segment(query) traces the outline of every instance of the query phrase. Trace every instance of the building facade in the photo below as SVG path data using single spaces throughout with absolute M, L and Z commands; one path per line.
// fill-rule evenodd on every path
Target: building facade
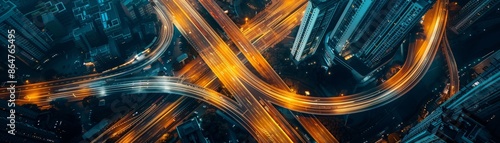
M 332 31 L 325 36 L 325 50 L 323 54 L 323 67 L 326 69 L 334 65 L 341 65 L 347 68 L 354 76 L 359 81 L 364 81 L 369 79 L 369 75 L 373 70 L 381 65 L 388 56 L 394 53 L 396 45 L 401 42 L 410 30 L 420 21 L 422 16 L 430 9 L 434 2 L 430 0 L 350 0 L 343 10 L 341 16 Z
M 331 33 L 330 37 L 329 42 L 334 50 L 339 51 L 339 53 L 342 53 L 350 42 L 350 38 L 353 36 L 354 32 L 358 27 L 360 23 L 365 16 L 369 11 L 370 7 L 374 4 L 372 0 L 350 0 L 343 12 L 341 17 L 335 27 Z
M 494 7 L 500 3 L 500 0 L 471 0 L 466 4 L 452 20 L 451 23 L 450 28 L 454 33 L 458 34 L 462 32 L 472 25 L 475 22 L 488 12 Z
M 327 41 L 327 46 L 325 46 L 325 53 L 324 59 L 327 65 L 331 66 L 333 63 L 334 56 L 338 55 L 347 58 L 346 56 L 350 54 L 349 46 L 351 42 L 356 30 L 363 25 L 361 23 L 365 17 L 365 16 L 369 14 L 371 9 L 373 5 L 383 5 L 384 2 L 376 3 L 372 0 L 350 0 L 346 6 L 340 18 L 332 32 L 329 33 Z
M 338 2 L 333 0 L 309 0 L 307 7 L 298 32 L 295 40 L 291 50 L 291 55 L 293 60 L 298 63 L 308 57 L 312 56 L 316 51 L 332 19 L 338 6 Z
M 387 14 L 382 22 L 377 28 L 371 35 L 369 39 L 365 42 L 360 50 L 356 55 L 358 57 L 363 61 L 366 66 L 372 68 L 378 65 L 381 61 L 381 59 L 385 57 L 394 51 L 394 47 L 400 42 L 401 42 L 405 35 L 419 22 L 421 18 L 433 4 L 435 1 L 427 0 L 415 0 L 411 1 L 404 0 L 400 1 L 396 1 Z
M 0 3 L 0 30 L 5 32 L 0 32 L 0 46 L 7 48 L 8 42 L 8 30 L 13 29 L 15 30 L 15 34 L 16 56 L 18 60 L 22 62 L 31 67 L 37 67 L 46 60 L 46 55 L 52 47 L 51 45 L 53 40 L 50 36 L 43 32 L 39 29 L 20 12 L 12 2 L 2 0 Z

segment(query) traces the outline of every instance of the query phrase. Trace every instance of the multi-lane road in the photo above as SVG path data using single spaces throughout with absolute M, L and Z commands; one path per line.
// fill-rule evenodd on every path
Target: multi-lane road
M 225 31 L 229 37 L 236 45 L 241 52 L 254 68 L 267 83 L 272 85 L 283 90 L 291 91 L 289 88 L 281 78 L 269 64 L 265 58 L 260 54 L 260 50 L 251 43 L 240 30 L 236 24 L 227 16 L 214 0 L 200 0 L 201 5 L 205 8 L 220 26 L 224 28 Z M 299 121 L 302 125 L 311 135 L 316 141 L 321 142 L 338 142 L 333 136 L 319 121 L 315 116 L 303 114 L 297 114 L 296 117 L 300 119 Z M 282 120 L 282 123 L 286 123 L 286 120 L 281 116 L 276 116 L 281 114 L 270 104 L 265 106 L 268 108 L 268 112 L 271 112 L 275 120 Z M 284 6 L 295 4 L 297 4 L 289 2 L 284 4 Z M 276 9 L 275 13 L 280 13 L 282 12 Z M 273 14 L 276 15 L 282 16 L 282 14 Z M 302 6 L 298 4 L 294 6 Z M 283 126 L 290 126 L 288 125 L 280 125 Z M 283 35 L 278 37 L 284 37 Z M 265 101 L 261 98 L 260 100 Z M 271 24 L 276 24 L 272 22 Z
M 264 107 L 260 105 L 258 99 L 253 96 L 250 89 L 241 80 L 237 74 L 242 68 L 243 65 L 239 59 L 224 41 L 217 34 L 194 8 L 188 2 L 180 0 L 169 0 L 163 2 L 166 6 L 176 26 L 181 32 L 195 48 L 200 56 L 225 87 L 232 93 L 240 105 L 239 108 L 244 110 L 244 117 L 238 117 L 238 120 L 242 120 L 245 121 L 244 127 L 252 130 L 255 135 L 255 138 L 264 142 L 297 142 L 304 141 L 298 136 L 293 136 L 294 129 L 278 126 L 286 123 L 277 123 L 281 120 L 275 120 L 265 111 Z
M 56 92 L 59 90 L 83 90 L 82 88 L 86 86 L 92 86 L 97 83 L 104 82 L 108 79 L 118 78 L 141 70 L 148 65 L 149 65 L 161 57 L 168 47 L 173 35 L 173 24 L 168 20 L 164 10 L 159 7 L 155 7 L 155 10 L 158 14 L 162 25 L 159 31 L 158 39 L 154 47 L 146 47 L 144 51 L 140 52 L 137 56 L 144 56 L 145 58 L 139 61 L 134 58 L 129 61 L 127 61 L 123 64 L 100 73 L 93 74 L 82 76 L 63 79 L 29 84 L 20 86 L 17 86 L 18 97 L 23 97 L 17 101 L 19 104 L 28 103 L 36 104 L 43 107 L 48 106 L 49 101 L 59 97 L 50 95 L 52 92 Z M 0 90 L 0 97 L 7 97 L 9 92 L 4 89 Z M 82 99 L 85 97 L 74 94 Z
M 363 92 L 351 95 L 339 97 L 323 97 L 303 96 L 273 88 L 262 82 L 248 80 L 252 87 L 259 88 L 268 98 L 273 103 L 295 111 L 314 114 L 334 115 L 354 113 L 369 110 L 386 104 L 398 98 L 411 89 L 423 76 L 428 69 L 432 62 L 445 29 L 443 24 L 446 20 L 447 11 L 446 8 L 446 1 L 440 0 L 435 3 L 433 8 L 427 12 L 424 27 L 425 33 L 428 39 L 414 43 L 416 48 L 414 49 L 409 49 L 409 53 L 405 64 L 399 72 L 393 77 L 377 87 Z
M 245 57 L 248 61 L 265 80 L 270 84 L 277 87 L 285 90 L 289 89 L 285 83 L 275 71 L 269 64 L 265 58 L 261 55 L 259 50 L 250 42 L 228 15 L 224 13 L 224 12 L 215 1 L 211 0 L 198 0 L 203 6 L 214 18 L 216 22 L 218 22 L 228 36 L 239 49 L 240 51 Z
M 451 50 L 450 44 L 449 44 L 447 35 L 445 34 L 444 34 L 442 42 L 442 50 L 445 56 L 447 64 L 448 70 L 449 82 L 448 93 L 442 98 L 447 99 L 448 99 L 452 96 L 457 92 L 459 91 L 459 83 L 460 85 L 458 70 L 456 62 L 454 56 L 453 52 Z
M 442 23 L 446 21 L 447 10 L 445 6 L 447 2 L 439 0 L 431 10 L 426 14 L 425 29 L 428 39 L 416 43 L 416 49 L 409 49 L 409 55 L 404 66 L 393 78 L 376 88 L 353 95 L 340 97 L 315 97 L 299 95 L 271 85 L 260 79 L 246 68 L 239 58 L 191 6 L 187 2 L 178 0 L 166 0 L 161 2 L 167 7 L 168 15 L 191 44 L 195 46 L 205 63 L 219 79 L 235 96 L 238 103 L 214 91 L 185 82 L 176 78 L 155 78 L 147 81 L 142 78 L 120 80 L 116 81 L 125 83 L 114 83 L 109 86 L 103 79 L 126 74 L 132 69 L 136 70 L 142 68 L 127 68 L 141 66 L 125 66 L 103 73 L 58 81 L 30 84 L 19 88 L 24 99 L 33 103 L 43 104 L 52 98 L 65 97 L 75 98 L 91 95 L 106 95 L 113 92 L 150 93 L 173 93 L 193 97 L 214 105 L 234 118 L 246 128 L 256 132 L 251 132 L 256 138 L 264 141 L 287 142 L 304 140 L 299 137 L 291 137 L 294 133 L 285 127 L 278 127 L 280 121 L 273 119 L 259 101 L 265 100 L 277 105 L 296 111 L 315 114 L 334 115 L 354 113 L 369 110 L 384 105 L 402 95 L 414 86 L 422 77 L 429 67 L 435 54 L 444 30 Z M 170 26 L 164 24 L 160 37 L 160 42 L 153 52 L 144 51 L 151 60 L 145 60 L 145 64 L 162 54 L 165 48 L 170 42 L 167 30 Z M 285 15 L 282 21 L 273 25 L 279 26 L 284 21 L 294 21 L 289 15 L 297 14 L 295 11 Z M 246 48 L 261 48 L 254 43 L 241 45 L 244 53 Z M 161 15 L 162 22 L 166 22 L 167 16 Z M 212 78 L 208 77 L 206 81 L 211 84 Z M 245 34 L 246 38 L 251 39 L 249 35 Z M 159 13 L 165 12 L 157 8 Z M 241 38 L 241 34 L 233 36 Z M 265 36 L 259 36 L 258 40 Z M 8 91 L 2 91 L 2 95 Z M 255 29 L 249 31 L 260 31 Z M 68 86 L 69 82 L 73 85 Z M 276 29 L 268 29 L 272 31 Z
M 284 27 L 289 30 L 276 30 L 280 32 L 277 32 L 273 31 L 269 31 L 262 35 L 268 35 L 262 37 L 276 37 L 276 34 L 281 35 L 286 35 L 294 26 L 298 25 L 297 23 L 298 15 L 296 11 L 293 16 L 292 14 L 291 16 L 292 18 L 285 19 L 282 23 L 288 23 L 287 27 L 283 26 L 276 28 L 279 29 L 283 29 L 283 27 Z M 91 88 L 98 87 L 101 82 L 96 83 L 98 84 L 92 83 L 83 83 L 81 84 L 77 83 L 72 85 L 70 84 L 66 84 L 65 86 L 61 87 L 56 87 L 56 89 L 64 89 L 60 91 L 72 91 L 83 88 L 87 86 Z M 202 82 L 197 82 L 202 85 L 204 84 L 213 83 L 214 79 L 216 79 L 211 76 L 203 76 L 209 78 L 202 78 L 196 81 L 200 81 Z M 260 36 L 256 43 L 263 43 L 268 45 L 272 45 L 273 43 L 274 42 L 265 41 L 263 40 L 268 40 L 273 38 L 262 38 Z M 47 103 L 52 99 L 58 98 L 55 96 L 50 96 L 48 100 L 40 101 L 42 102 L 30 101 L 33 103 Z M 110 93 L 108 93 L 103 91 L 102 90 L 101 95 L 108 94 Z M 195 76 L 198 75 L 205 75 L 203 74 L 190 74 Z M 76 94 L 80 97 L 84 97 L 84 95 L 80 95 L 79 93 Z M 275 19 L 276 21 L 281 22 L 281 20 Z M 205 72 L 207 71 L 206 69 L 204 73 L 208 73 L 211 71 Z M 87 89 L 83 89 L 82 91 L 89 90 Z M 264 46 L 260 46 L 266 48 L 268 48 Z M 63 82 L 66 83 L 71 83 L 69 82 Z M 69 94 L 74 93 L 73 91 Z M 196 70 L 191 70 L 194 71 L 198 71 Z M 265 48 L 261 48 L 261 50 L 263 49 Z M 61 95 L 64 96 L 65 94 Z M 206 79 L 208 80 L 203 80 Z
M 205 21 L 190 14 L 196 14 L 195 10 L 189 11 L 188 17 L 183 17 L 183 19 L 189 19 L 189 17 L 194 17 L 195 29 L 206 36 L 200 37 L 191 37 L 192 31 L 186 32 L 185 36 L 192 39 L 190 42 L 199 47 L 215 46 L 209 57 L 202 58 L 206 61 L 212 62 L 218 58 L 217 63 L 223 58 L 222 62 L 227 62 L 225 70 L 230 70 L 239 77 L 250 86 L 270 97 L 269 99 L 274 103 L 297 111 L 316 114 L 344 114 L 365 111 L 388 103 L 388 102 L 396 99 L 410 89 L 420 80 L 432 61 L 437 50 L 437 46 L 444 29 L 441 23 L 445 20 L 444 15 L 447 13 L 445 8 L 446 2 L 438 1 L 434 9 L 430 10 L 428 14 L 429 20 L 425 20 L 429 23 L 425 28 L 427 36 L 429 39 L 419 43 L 418 49 L 411 49 L 406 63 L 402 70 L 391 79 L 379 87 L 367 93 L 341 97 L 325 98 L 302 96 L 277 89 L 267 84 L 249 72 L 243 64 L 239 63 L 236 57 L 225 44 L 220 43 L 220 37 L 218 40 L 215 32 L 211 32 Z M 223 71 L 218 67 L 209 65 L 213 71 Z M 246 100 L 250 96 L 247 92 L 233 92 L 234 93 L 246 93 Z M 233 85 L 229 87 L 244 90 L 240 87 Z M 232 70 L 236 66 L 239 70 L 237 71 Z M 236 98 L 241 103 L 246 101 Z M 189 9 L 189 5 L 182 8 Z M 206 50 L 206 49 L 198 49 L 199 51 Z M 182 23 L 178 25 L 181 26 L 186 23 Z M 230 79 L 236 81 L 235 77 Z M 224 85 L 227 82 L 222 81 Z M 248 101 L 250 105 L 253 102 Z M 192 41 L 195 39 L 200 41 Z

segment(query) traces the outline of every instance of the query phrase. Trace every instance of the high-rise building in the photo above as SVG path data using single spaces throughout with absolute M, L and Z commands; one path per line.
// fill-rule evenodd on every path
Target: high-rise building
M 457 34 L 462 32 L 470 26 L 488 12 L 494 7 L 500 3 L 500 0 L 470 0 L 459 12 L 452 20 L 451 22 L 450 29 Z
M 12 2 L 2 0 L 0 3 L 0 31 L 5 31 L 0 33 L 0 43 L 1 47 L 7 47 L 8 43 L 8 34 L 7 30 L 13 29 L 15 30 L 15 34 L 16 56 L 18 60 L 23 62 L 29 66 L 34 67 L 45 61 L 46 56 L 47 52 L 51 49 L 52 38 L 45 33 L 39 29 L 20 12 Z
M 323 54 L 324 67 L 327 68 L 337 64 L 346 67 L 352 73 L 356 80 L 361 81 L 367 81 L 371 79 L 366 76 L 378 66 L 381 66 L 381 61 L 394 51 L 396 44 L 400 43 L 405 36 L 414 26 L 433 4 L 432 0 L 366 0 L 350 0 L 343 10 L 340 17 L 333 30 L 325 36 L 325 51 Z
M 380 60 L 393 52 L 394 48 L 397 43 L 401 42 L 405 35 L 419 22 L 421 18 L 427 11 L 432 5 L 435 1 L 427 0 L 397 0 L 390 8 L 383 21 L 378 25 L 376 29 L 367 40 L 356 54 L 356 56 L 362 60 L 367 67 L 372 68 L 378 65 L 382 61 Z
M 322 40 L 323 37 L 338 6 L 338 2 L 334 0 L 309 0 L 308 4 L 297 35 L 295 41 L 291 50 L 291 55 L 293 60 L 297 63 L 314 54 Z
M 351 53 L 348 49 L 351 39 L 354 35 L 355 31 L 362 25 L 361 23 L 366 15 L 371 14 L 370 10 L 372 6 L 377 5 L 383 5 L 385 2 L 374 3 L 373 0 L 350 0 L 346 6 L 340 18 L 332 32 L 329 33 L 327 40 L 328 46 L 325 47 L 325 61 L 328 66 L 332 66 L 333 58 L 337 52 L 341 56 L 348 55 Z
M 323 54 L 324 67 L 326 68 L 338 64 L 343 66 L 350 70 L 356 80 L 368 80 L 367 75 L 377 67 L 380 66 L 384 58 L 393 53 L 396 46 L 414 26 L 428 10 L 434 2 L 430 0 L 363 0 L 350 0 L 343 10 L 341 16 L 332 31 L 325 36 L 325 51 Z
M 367 15 L 371 6 L 373 6 L 373 0 L 350 0 L 343 12 L 338 22 L 335 27 L 331 33 L 329 41 L 332 45 L 334 49 L 340 53 L 342 53 L 350 42 L 350 39 L 353 35 L 360 24 L 365 15 Z
M 495 113 L 499 113 L 500 99 L 500 83 L 500 59 L 495 58 L 487 61 L 489 65 L 485 71 L 466 86 L 462 87 L 460 91 L 444 103 L 421 122 L 414 126 L 404 138 L 403 142 L 481 142 L 498 142 L 500 139 L 494 136 L 498 137 L 498 132 L 492 135 L 491 126 L 498 126 L 500 121 L 495 118 Z

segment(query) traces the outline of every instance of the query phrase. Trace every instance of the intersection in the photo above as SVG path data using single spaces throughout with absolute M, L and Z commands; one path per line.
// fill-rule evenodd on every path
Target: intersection
M 188 2 L 181 0 L 165 0 L 157 2 L 157 12 L 162 14 L 160 18 L 164 24 L 171 20 L 174 24 L 195 48 L 203 61 L 192 62 L 181 71 L 183 76 L 178 78 L 165 77 L 120 79 L 116 78 L 132 70 L 141 69 L 140 66 L 123 66 L 103 73 L 58 81 L 30 84 L 26 86 L 20 87 L 22 101 L 39 105 L 46 104 L 55 98 L 66 97 L 75 100 L 80 100 L 84 97 L 92 95 L 104 96 L 108 94 L 118 92 L 145 93 L 173 93 L 195 98 L 214 105 L 242 124 L 257 140 L 264 142 L 303 142 L 304 139 L 274 110 L 272 104 L 298 112 L 322 115 L 341 115 L 362 112 L 382 106 L 396 99 L 412 88 L 423 76 L 428 69 L 435 55 L 444 32 L 444 25 L 447 15 L 445 7 L 447 1 L 438 1 L 425 17 L 432 20 L 426 20 L 425 29 L 428 39 L 416 43 L 409 50 L 405 64 L 400 72 L 379 87 L 356 94 L 339 97 L 317 97 L 300 95 L 290 92 L 288 88 L 259 52 L 268 47 L 275 44 L 290 31 L 282 29 L 292 29 L 299 24 L 301 12 L 305 7 L 305 2 L 278 1 L 286 4 L 281 5 L 275 14 L 270 14 L 274 20 L 270 21 L 261 16 L 257 16 L 255 21 L 248 25 L 243 26 L 243 31 L 237 28 L 211 0 L 204 0 L 200 1 L 217 20 L 221 24 L 239 49 L 240 53 L 234 53 L 228 46 Z M 155 60 L 163 53 L 171 38 L 168 34 L 172 27 L 166 24 L 160 38 L 161 43 L 152 52 L 146 51 L 150 55 L 143 65 Z M 217 78 L 235 96 L 236 101 L 205 87 Z M 261 79 L 255 75 L 245 66 L 244 62 L 249 62 L 265 79 Z M 189 83 L 188 80 L 197 80 L 196 84 Z M 107 79 L 116 79 L 108 83 L 103 80 Z M 2 91 L 2 96 L 7 92 Z M 204 74 L 199 74 L 200 70 Z M 50 91 L 44 93 L 40 91 Z

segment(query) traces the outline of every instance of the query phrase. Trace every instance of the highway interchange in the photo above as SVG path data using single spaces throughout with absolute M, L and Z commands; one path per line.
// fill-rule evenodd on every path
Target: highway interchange
M 277 43 L 286 35 L 299 24 L 302 12 L 305 8 L 305 2 L 276 1 L 264 11 L 268 15 L 260 14 L 248 24 L 239 29 L 221 10 L 212 0 L 201 0 L 200 2 L 226 31 L 240 51 L 235 54 L 195 9 L 191 4 L 183 0 L 163 0 L 156 2 L 156 9 L 163 24 L 157 46 L 150 52 L 150 48 L 145 50 L 146 59 L 132 65 L 132 61 L 111 70 L 102 73 L 73 78 L 25 85 L 19 87 L 21 102 L 33 103 L 44 107 L 53 99 L 64 97 L 73 100 L 80 100 L 84 97 L 93 95 L 104 96 L 113 93 L 172 93 L 198 99 L 213 105 L 226 113 L 248 130 L 258 141 L 267 142 L 299 142 L 305 140 L 278 114 L 270 114 L 278 111 L 271 109 L 273 104 L 298 112 L 323 115 L 338 115 L 356 113 L 376 108 L 395 100 L 411 89 L 423 76 L 431 64 L 443 36 L 447 13 L 445 0 L 438 0 L 433 8 L 426 14 L 424 28 L 428 39 L 416 42 L 410 49 L 405 64 L 400 71 L 393 77 L 377 87 L 357 94 L 338 97 L 317 97 L 300 95 L 289 91 L 287 87 L 259 52 Z M 150 64 L 161 56 L 172 39 L 173 30 L 170 19 L 174 24 L 195 48 L 203 61 L 199 58 L 191 62 L 178 73 L 176 77 L 118 78 L 118 77 L 137 71 Z M 235 96 L 236 101 L 208 88 L 216 78 Z M 245 65 L 246 61 L 250 63 L 264 79 L 254 75 Z M 171 111 L 179 103 L 169 106 L 165 105 L 163 111 Z M 124 142 L 131 141 L 128 136 L 120 140 Z M 6 91 L 2 91 L 2 96 L 7 95 Z M 105 79 L 114 79 L 109 81 Z

